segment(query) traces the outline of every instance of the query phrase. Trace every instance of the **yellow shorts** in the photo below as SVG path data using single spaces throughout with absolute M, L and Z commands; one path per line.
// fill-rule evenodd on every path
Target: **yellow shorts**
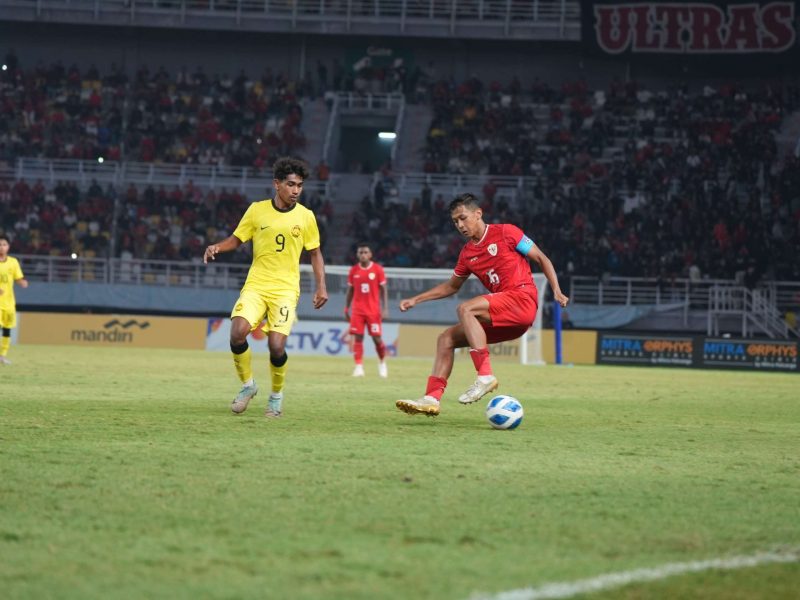
M 13 308 L 4 308 L 0 307 L 0 327 L 10 329 L 15 328 L 17 324 L 16 319 L 16 310 Z
M 242 317 L 246 319 L 251 326 L 251 331 L 255 330 L 265 318 L 266 322 L 262 328 L 264 332 L 274 331 L 288 336 L 296 319 L 296 308 L 298 300 L 298 295 L 292 293 L 266 294 L 249 290 L 242 290 L 231 314 L 231 318 Z

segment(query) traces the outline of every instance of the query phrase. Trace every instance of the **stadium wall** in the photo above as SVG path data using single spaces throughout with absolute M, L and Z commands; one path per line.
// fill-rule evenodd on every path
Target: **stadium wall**
M 419 65 L 431 79 L 452 79 L 457 82 L 475 76 L 484 81 L 508 82 L 516 75 L 526 88 L 535 77 L 556 86 L 566 81 L 584 80 L 593 88 L 605 88 L 614 77 L 625 79 L 632 78 L 657 87 L 674 78 L 692 85 L 693 80 L 701 84 L 732 79 L 760 81 L 765 75 L 783 77 L 793 73 L 785 64 L 793 55 L 781 60 L 770 57 L 713 56 L 709 57 L 679 54 L 610 56 L 591 52 L 581 43 L 502 40 L 421 39 L 410 37 L 344 36 L 303 34 L 268 34 L 251 32 L 207 31 L 137 27 L 118 27 L 44 23 L 0 22 L 0 36 L 6 47 L 14 49 L 26 69 L 41 61 L 46 64 L 60 60 L 67 66 L 75 62 L 82 70 L 93 64 L 106 74 L 114 62 L 131 76 L 142 65 L 147 65 L 152 75 L 162 65 L 173 75 L 184 66 L 192 72 L 200 65 L 208 76 L 227 74 L 234 78 L 242 68 L 251 77 L 257 77 L 268 67 L 293 79 L 307 72 L 316 83 L 317 60 L 327 65 L 330 82 L 333 59 L 350 66 L 366 56 L 401 57 L 409 70 Z
M 242 68 L 251 77 L 259 76 L 267 66 L 294 79 L 303 71 L 310 71 L 315 82 L 318 59 L 327 65 L 329 82 L 332 77 L 332 62 L 335 58 L 343 65 L 351 65 L 368 54 L 368 48 L 403 58 L 408 68 L 419 66 L 433 79 L 453 79 L 462 81 L 474 75 L 487 82 L 494 80 L 506 82 L 516 75 L 527 86 L 534 76 L 555 84 L 584 77 L 590 85 L 604 85 L 614 76 L 624 77 L 628 69 L 624 62 L 585 56 L 580 44 L 483 40 L 479 42 L 463 40 L 419 39 L 407 37 L 272 35 L 247 32 L 203 31 L 0 22 L 0 35 L 6 48 L 13 48 L 25 68 L 30 68 L 40 61 L 46 64 L 60 60 L 68 66 L 74 62 L 83 70 L 93 64 L 103 73 L 108 72 L 113 62 L 131 75 L 142 65 L 147 65 L 152 75 L 162 65 L 173 75 L 184 66 L 192 72 L 201 65 L 208 76 L 227 74 L 234 78 Z

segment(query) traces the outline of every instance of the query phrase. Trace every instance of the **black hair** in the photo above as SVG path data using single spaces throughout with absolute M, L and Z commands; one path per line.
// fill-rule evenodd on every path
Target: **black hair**
M 8 236 L 4 234 L 0 234 L 0 240 L 4 240 L 10 244 L 11 242 Z
M 372 248 L 370 243 L 368 242 L 361 242 L 357 244 L 356 249 L 357 250 L 363 247 L 369 249 L 372 253 Z
M 449 208 L 450 213 L 459 207 L 462 206 L 470 210 L 474 210 L 480 208 L 480 205 L 476 197 L 470 193 L 465 193 L 458 196 L 450 203 Z
M 284 181 L 290 174 L 294 174 L 305 180 L 309 178 L 310 172 L 308 165 L 303 161 L 295 158 L 285 157 L 277 160 L 273 166 L 273 176 L 275 180 Z

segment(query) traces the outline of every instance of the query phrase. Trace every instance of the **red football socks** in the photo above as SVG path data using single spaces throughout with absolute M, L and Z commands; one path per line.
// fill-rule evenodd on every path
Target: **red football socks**
M 443 378 L 434 376 L 429 376 L 425 395 L 431 396 L 440 401 L 447 385 L 447 380 Z
M 479 376 L 483 376 L 492 375 L 492 370 L 490 360 L 490 356 L 488 348 L 485 347 L 480 349 L 470 349 L 470 357 L 471 357 L 478 375 Z
M 361 341 L 355 341 L 353 344 L 354 358 L 356 364 L 363 364 L 363 355 L 364 349 L 363 340 Z
M 378 356 L 380 360 L 383 360 L 386 354 L 386 347 L 384 342 L 376 346 L 376 351 Z

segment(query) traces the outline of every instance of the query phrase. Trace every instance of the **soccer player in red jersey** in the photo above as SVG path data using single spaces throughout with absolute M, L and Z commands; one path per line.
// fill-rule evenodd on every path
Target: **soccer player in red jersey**
M 379 358 L 378 371 L 380 376 L 384 378 L 388 377 L 388 369 L 385 361 L 386 347 L 382 339 L 382 318 L 388 317 L 388 294 L 384 270 L 382 266 L 372 261 L 373 254 L 369 245 L 361 242 L 357 247 L 357 255 L 358 263 L 352 266 L 348 275 L 348 287 L 345 303 L 345 317 L 350 323 L 349 333 L 355 338 L 353 346 L 355 365 L 353 377 L 364 377 L 363 360 L 363 343 L 365 326 L 372 338 Z
M 440 401 L 453 368 L 455 348 L 468 347 L 477 372 L 477 379 L 458 399 L 461 404 L 471 404 L 499 386 L 491 368 L 488 344 L 511 340 L 520 337 L 535 321 L 538 305 L 538 295 L 528 259 L 538 264 L 552 288 L 555 300 L 564 308 L 570 299 L 562 293 L 552 261 L 517 227 L 510 224 L 486 224 L 477 199 L 471 194 L 461 194 L 450 204 L 449 209 L 454 226 L 468 240 L 461 251 L 453 274 L 449 280 L 400 303 L 400 310 L 404 312 L 422 302 L 448 297 L 456 294 L 470 275 L 474 274 L 491 293 L 475 297 L 460 304 L 457 309 L 459 323 L 443 331 L 438 338 L 433 372 L 429 378 L 424 396 L 416 400 L 397 400 L 396 407 L 405 413 L 435 416 L 440 412 Z

